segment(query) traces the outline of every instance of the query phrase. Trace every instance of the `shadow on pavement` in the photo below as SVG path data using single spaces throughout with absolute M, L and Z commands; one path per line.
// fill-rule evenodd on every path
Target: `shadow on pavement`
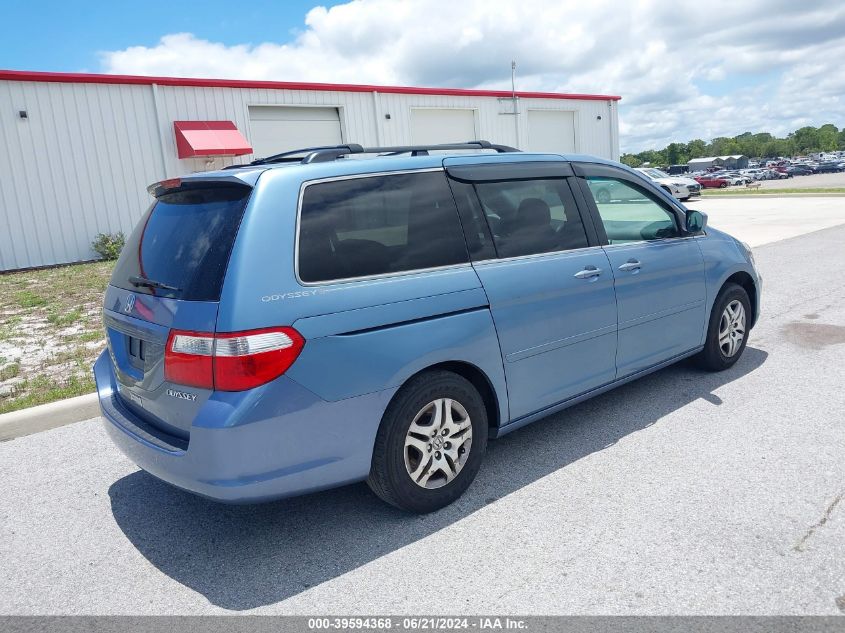
M 362 484 L 262 505 L 248 506 L 226 506 L 185 493 L 139 471 L 118 480 L 109 489 L 113 515 L 120 528 L 143 556 L 168 576 L 205 596 L 213 605 L 232 610 L 245 610 L 275 603 L 355 569 L 444 528 L 492 502 L 648 426 L 701 397 L 718 407 L 722 401 L 712 392 L 762 366 L 768 353 L 750 346 L 735 367 L 718 374 L 700 372 L 689 363 L 678 364 L 559 413 L 492 442 L 479 475 L 465 495 L 449 507 L 427 516 L 411 516 L 384 504 Z

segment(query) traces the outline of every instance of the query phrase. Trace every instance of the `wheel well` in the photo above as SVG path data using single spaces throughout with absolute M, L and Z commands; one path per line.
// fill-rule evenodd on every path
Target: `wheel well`
M 746 272 L 740 271 L 730 276 L 725 282 L 722 287 L 729 283 L 733 283 L 743 287 L 748 295 L 752 313 L 752 321 L 750 327 L 754 326 L 758 312 L 757 309 L 757 298 L 756 287 L 753 278 Z
M 499 407 L 498 399 L 492 385 L 484 372 L 474 365 L 460 361 L 449 361 L 430 366 L 420 372 L 432 370 L 446 370 L 457 374 L 470 381 L 480 394 L 484 403 L 487 414 L 489 427 L 498 427 L 500 422 L 499 417 Z

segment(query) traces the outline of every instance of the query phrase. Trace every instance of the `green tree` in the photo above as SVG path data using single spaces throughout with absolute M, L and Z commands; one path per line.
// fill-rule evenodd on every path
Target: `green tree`
M 798 152 L 803 153 L 816 152 L 820 150 L 820 140 L 817 128 L 810 126 L 805 126 L 793 132 L 790 136 L 794 142 L 795 147 Z
M 687 145 L 687 154 L 690 159 L 703 157 L 707 156 L 707 143 L 700 139 L 691 140 Z
M 799 129 L 782 138 L 778 138 L 767 132 L 752 133 L 746 132 L 732 138 L 726 137 L 717 137 L 708 143 L 701 139 L 694 139 L 687 143 L 673 142 L 661 150 L 652 149 L 633 154 L 625 154 L 622 159 L 627 165 L 638 166 L 645 162 L 660 166 L 686 163 L 689 159 L 710 156 L 740 154 L 755 158 L 786 157 L 821 151 L 845 150 L 845 127 L 841 131 L 834 123 L 826 123 L 820 127 L 806 126 Z
M 670 166 L 681 163 L 683 158 L 686 158 L 682 154 L 683 145 L 676 143 L 670 143 L 666 149 L 666 160 Z M 686 160 L 682 161 L 686 163 Z
M 839 129 L 833 124 L 827 123 L 818 128 L 819 149 L 822 151 L 835 151 L 838 147 L 838 141 Z

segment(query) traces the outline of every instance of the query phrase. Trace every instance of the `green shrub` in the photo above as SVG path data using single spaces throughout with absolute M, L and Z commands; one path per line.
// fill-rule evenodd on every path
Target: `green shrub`
M 97 234 L 91 245 L 92 249 L 97 253 L 105 260 L 113 260 L 117 259 L 125 243 L 125 237 L 122 231 L 114 234 L 107 234 L 101 233 Z

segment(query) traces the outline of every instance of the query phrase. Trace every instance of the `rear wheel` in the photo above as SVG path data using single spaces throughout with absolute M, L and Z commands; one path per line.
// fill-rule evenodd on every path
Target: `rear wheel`
M 602 204 L 608 204 L 611 200 L 611 196 L 609 190 L 603 188 L 596 191 L 596 198 L 598 202 Z
M 749 298 L 746 292 L 741 286 L 734 284 L 727 284 L 721 291 L 714 304 L 711 314 L 704 348 L 697 358 L 700 365 L 709 371 L 720 371 L 731 367 L 741 356 L 746 346 L 751 315 Z
M 487 440 L 487 417 L 484 402 L 471 382 L 449 371 L 431 371 L 418 375 L 401 388 L 386 410 L 376 439 L 368 485 L 377 495 L 390 504 L 411 512 L 426 513 L 439 509 L 453 502 L 469 487 L 476 475 L 484 456 Z

